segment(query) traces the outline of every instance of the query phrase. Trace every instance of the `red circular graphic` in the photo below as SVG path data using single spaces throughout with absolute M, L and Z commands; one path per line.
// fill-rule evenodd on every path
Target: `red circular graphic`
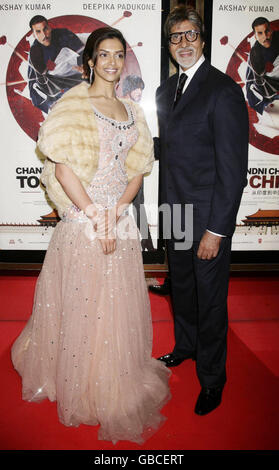
M 249 113 L 250 133 L 249 141 L 251 145 L 265 152 L 272 154 L 279 155 L 279 135 L 272 138 L 259 133 L 254 125 L 259 121 L 256 111 L 247 104 L 248 112 Z M 236 48 L 228 64 L 227 68 L 226 73 L 230 76 L 237 82 L 241 82 L 241 86 L 244 87 L 246 83 L 243 83 L 238 70 L 243 61 L 248 59 L 248 55 L 250 51 L 251 46 L 248 40 L 254 35 L 253 31 L 248 35 L 242 41 Z M 271 22 L 272 30 L 279 30 L 279 19 Z M 221 44 L 225 45 L 228 43 L 229 39 L 226 35 L 221 40 Z
M 9 105 L 15 119 L 24 132 L 36 142 L 40 125 L 44 120 L 44 116 L 41 110 L 34 106 L 30 100 L 20 94 L 28 85 L 22 76 L 19 70 L 23 60 L 28 61 L 28 55 L 30 48 L 30 44 L 26 38 L 33 34 L 30 30 L 20 41 L 15 48 L 8 65 L 6 79 L 6 88 Z M 79 15 L 65 15 L 49 19 L 48 22 L 52 28 L 66 28 L 77 34 L 87 33 L 89 34 L 96 29 L 108 25 L 96 19 Z M 126 59 L 119 86 L 119 90 L 121 90 L 121 84 L 124 78 L 128 75 L 137 75 L 141 77 L 140 67 L 136 57 L 133 51 L 127 43 L 127 52 Z M 2 36 L 0 39 L 6 42 L 6 37 Z M 8 85 L 15 82 L 23 82 L 18 84 Z

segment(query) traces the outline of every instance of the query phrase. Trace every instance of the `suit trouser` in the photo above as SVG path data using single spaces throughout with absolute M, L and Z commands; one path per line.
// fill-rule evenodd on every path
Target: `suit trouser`
M 213 387 L 224 385 L 226 380 L 227 331 L 228 327 L 227 300 L 230 265 L 231 237 L 223 237 L 221 243 L 217 257 L 211 260 L 202 260 L 197 257 L 199 242 L 193 242 L 193 246 L 188 250 L 174 250 L 174 240 L 168 240 L 168 257 L 171 279 L 171 293 L 174 316 L 175 345 L 173 353 L 177 356 L 182 358 L 194 353 L 196 357 L 196 367 L 199 380 L 202 387 Z

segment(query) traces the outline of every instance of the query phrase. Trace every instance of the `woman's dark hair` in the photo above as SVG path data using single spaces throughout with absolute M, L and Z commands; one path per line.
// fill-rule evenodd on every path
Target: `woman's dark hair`
M 98 47 L 103 40 L 116 38 L 122 43 L 124 50 L 124 56 L 126 56 L 126 42 L 121 32 L 117 29 L 110 27 L 102 27 L 104 28 L 99 28 L 92 32 L 89 36 L 86 43 L 83 53 L 83 65 L 84 75 L 89 81 L 90 73 L 90 68 L 88 64 L 88 60 L 92 59 L 94 64 L 96 63 Z

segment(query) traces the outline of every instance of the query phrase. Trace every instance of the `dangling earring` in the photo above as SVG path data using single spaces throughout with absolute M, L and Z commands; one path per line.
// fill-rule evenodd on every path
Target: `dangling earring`
M 90 80 L 89 78 L 90 85 L 92 85 L 94 76 L 94 68 L 92 67 L 90 67 Z

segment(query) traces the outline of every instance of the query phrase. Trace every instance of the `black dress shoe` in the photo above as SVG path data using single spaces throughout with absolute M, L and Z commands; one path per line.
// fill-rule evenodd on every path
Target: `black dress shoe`
M 219 406 L 221 402 L 223 387 L 219 387 L 215 388 L 202 388 L 195 407 L 195 413 L 199 415 L 204 415 L 209 413 Z
M 167 367 L 173 367 L 177 366 L 183 362 L 185 360 L 190 358 L 194 360 L 194 355 L 190 355 L 186 357 L 182 358 L 178 357 L 171 353 L 169 353 L 158 358 L 156 359 L 165 363 Z
M 163 284 L 161 285 L 159 285 L 149 286 L 149 290 L 154 293 L 156 294 L 163 295 L 169 295 L 170 293 L 170 278 L 168 277 L 167 276 Z

